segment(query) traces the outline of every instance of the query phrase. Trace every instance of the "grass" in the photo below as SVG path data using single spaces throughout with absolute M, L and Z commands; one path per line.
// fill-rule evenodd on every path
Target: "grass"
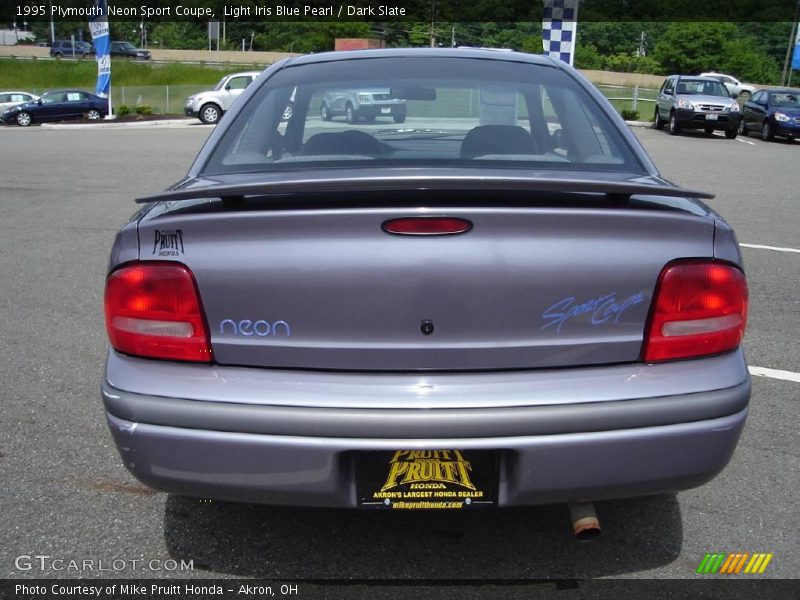
M 73 87 L 93 89 L 97 78 L 97 64 L 93 59 L 79 60 L 40 60 L 0 59 L 0 89 L 44 90 L 62 87 Z M 112 62 L 112 86 L 214 85 L 223 74 L 245 69 L 241 66 L 214 67 L 178 63 L 162 64 L 154 64 L 122 60 Z

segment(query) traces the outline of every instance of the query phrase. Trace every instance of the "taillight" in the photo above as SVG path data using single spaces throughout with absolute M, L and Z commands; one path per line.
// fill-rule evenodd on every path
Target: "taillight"
M 143 357 L 196 362 L 211 362 L 212 356 L 208 333 L 193 275 L 187 267 L 176 263 L 162 262 L 147 262 L 124 266 L 111 273 L 106 281 L 105 300 L 106 325 L 111 344 L 117 350 L 123 353 Z
M 662 270 L 656 289 L 653 311 L 644 345 L 643 358 L 649 362 L 679 359 L 716 354 L 734 349 L 740 345 L 745 330 L 748 298 L 747 284 L 743 272 L 731 264 L 715 261 L 689 261 L 670 264 Z

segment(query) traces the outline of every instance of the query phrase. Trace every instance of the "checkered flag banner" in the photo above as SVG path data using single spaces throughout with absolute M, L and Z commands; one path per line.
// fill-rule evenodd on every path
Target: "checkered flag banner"
M 577 27 L 578 0 L 544 0 L 544 9 L 542 26 L 543 44 L 544 53 L 549 56 L 573 65 Z

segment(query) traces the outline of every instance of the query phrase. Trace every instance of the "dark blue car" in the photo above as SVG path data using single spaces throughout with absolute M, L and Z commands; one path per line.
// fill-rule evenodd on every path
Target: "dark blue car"
M 759 90 L 744 106 L 739 133 L 746 136 L 750 131 L 759 131 L 763 140 L 770 141 L 777 137 L 784 137 L 792 140 L 796 137 L 800 137 L 800 89 L 780 88 Z
M 35 122 L 52 121 L 85 118 L 91 120 L 98 120 L 108 113 L 108 100 L 82 90 L 55 90 L 44 93 L 40 99 L 19 105 L 7 110 L 0 115 L 0 120 L 4 123 L 15 123 L 23 127 Z

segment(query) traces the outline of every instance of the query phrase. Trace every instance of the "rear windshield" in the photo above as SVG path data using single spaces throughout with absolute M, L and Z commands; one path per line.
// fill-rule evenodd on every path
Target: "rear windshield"
M 283 69 L 267 80 L 230 124 L 203 169 L 205 174 L 339 167 L 416 166 L 454 166 L 598 170 L 644 172 L 616 124 L 608 117 L 613 108 L 604 106 L 566 73 L 552 66 L 471 58 L 373 58 L 292 66 Z

